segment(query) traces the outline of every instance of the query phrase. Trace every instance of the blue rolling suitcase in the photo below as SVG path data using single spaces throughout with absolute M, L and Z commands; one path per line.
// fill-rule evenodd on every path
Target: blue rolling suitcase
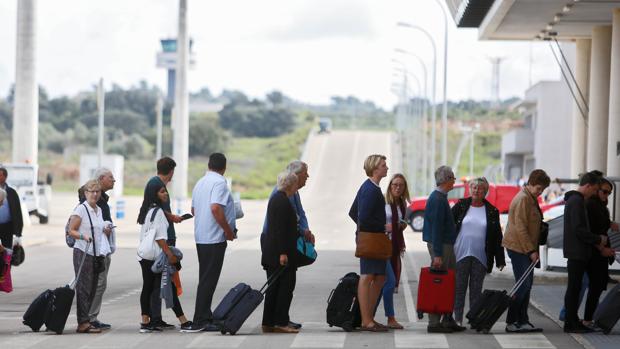
M 271 283 L 279 277 L 285 269 L 284 267 L 275 272 L 267 281 L 260 290 L 254 290 L 249 285 L 242 283 L 238 284 L 227 293 L 213 313 L 214 323 L 219 326 L 222 334 L 229 333 L 234 336 L 247 319 L 262 302 L 265 294 Z
M 603 329 L 604 334 L 609 334 L 613 328 L 620 319 L 620 285 L 616 284 L 612 289 L 608 291 L 603 300 L 598 306 L 594 314 L 593 319 L 596 325 Z

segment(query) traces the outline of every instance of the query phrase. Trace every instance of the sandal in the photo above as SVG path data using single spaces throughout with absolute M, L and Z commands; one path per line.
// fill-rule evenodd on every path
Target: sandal
M 102 333 L 102 330 L 93 326 L 94 325 L 88 325 L 90 326 L 83 328 L 85 329 L 81 329 L 78 327 L 75 332 L 80 333 L 93 334 Z
M 389 329 L 393 329 L 397 330 L 404 329 L 404 328 L 400 323 L 396 322 L 394 323 L 388 323 L 388 327 Z
M 377 325 L 379 324 L 376 323 L 371 326 L 361 326 L 360 329 L 361 331 L 376 332 L 386 332 L 388 331 L 387 327 L 382 327 Z

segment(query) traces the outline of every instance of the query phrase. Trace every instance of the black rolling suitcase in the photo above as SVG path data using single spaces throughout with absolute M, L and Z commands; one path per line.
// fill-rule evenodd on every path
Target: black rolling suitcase
M 262 302 L 264 298 L 265 293 L 272 283 L 281 275 L 285 268 L 284 266 L 274 273 L 267 281 L 260 290 L 254 290 L 248 284 L 241 283 L 230 290 L 225 296 L 215 310 L 213 315 L 215 324 L 219 326 L 222 334 L 229 333 L 234 336 L 247 319 Z
M 78 280 L 84 263 L 86 258 L 86 253 L 84 253 L 75 278 L 69 285 L 57 288 L 53 291 L 48 289 L 38 296 L 30 305 L 23 317 L 23 323 L 37 333 L 44 323 L 47 329 L 62 335 L 72 304 L 75 293 L 74 288 Z M 90 242 L 86 245 L 86 251 L 90 246 Z
M 328 304 L 326 313 L 327 317 L 327 322 L 330 327 L 335 326 L 340 327 L 347 332 L 353 331 L 357 327 L 361 326 L 361 318 L 359 310 L 359 305 L 357 297 L 357 289 L 360 276 L 356 273 L 352 272 L 341 278 L 336 288 L 332 290 L 328 299 Z
M 23 316 L 23 324 L 31 328 L 33 332 L 38 332 L 45 322 L 48 317 L 53 305 L 54 299 L 54 293 L 52 290 L 48 289 L 35 298 L 26 311 Z
M 524 282 L 528 275 L 533 272 L 537 261 L 531 264 L 521 278 L 518 280 L 510 291 L 501 290 L 485 290 L 478 301 L 471 306 L 466 316 L 472 329 L 487 334 L 502 315 L 508 308 L 512 299 L 519 288 Z
M 612 289 L 608 291 L 603 300 L 598 306 L 594 314 L 593 319 L 597 326 L 603 329 L 603 333 L 609 334 L 613 328 L 620 319 L 620 284 L 616 284 Z

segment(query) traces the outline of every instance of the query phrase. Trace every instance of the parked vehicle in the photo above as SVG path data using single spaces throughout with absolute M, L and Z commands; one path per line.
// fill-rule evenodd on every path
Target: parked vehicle
M 507 213 L 511 202 L 514 197 L 519 191 L 521 187 L 513 185 L 497 184 L 490 184 L 486 199 L 499 210 L 500 214 Z M 424 212 L 428 196 L 424 197 L 418 197 L 413 199 L 407 210 L 407 214 L 406 219 L 408 223 L 414 231 L 418 232 L 422 231 L 424 220 Z M 451 206 L 455 204 L 460 198 L 470 197 L 469 186 L 466 182 L 459 184 L 455 184 L 454 188 L 448 194 L 448 200 Z
M 51 186 L 52 179 L 51 174 L 48 174 L 45 182 L 38 181 L 38 165 L 32 164 L 2 164 L 10 172 L 7 180 L 8 184 L 16 190 L 21 200 L 23 206 L 25 206 L 28 214 L 37 216 L 40 224 L 47 224 L 49 219 L 49 205 L 52 193 Z

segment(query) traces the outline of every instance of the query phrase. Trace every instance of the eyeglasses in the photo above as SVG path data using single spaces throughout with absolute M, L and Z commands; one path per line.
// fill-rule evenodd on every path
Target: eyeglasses
M 86 190 L 87 192 L 94 193 L 100 193 L 100 190 L 93 190 L 95 191 L 91 190 Z
M 603 194 L 608 195 L 610 195 L 612 191 L 610 190 L 600 190 Z
M 403 187 L 406 185 L 397 183 L 392 183 L 391 186 L 394 187 Z

